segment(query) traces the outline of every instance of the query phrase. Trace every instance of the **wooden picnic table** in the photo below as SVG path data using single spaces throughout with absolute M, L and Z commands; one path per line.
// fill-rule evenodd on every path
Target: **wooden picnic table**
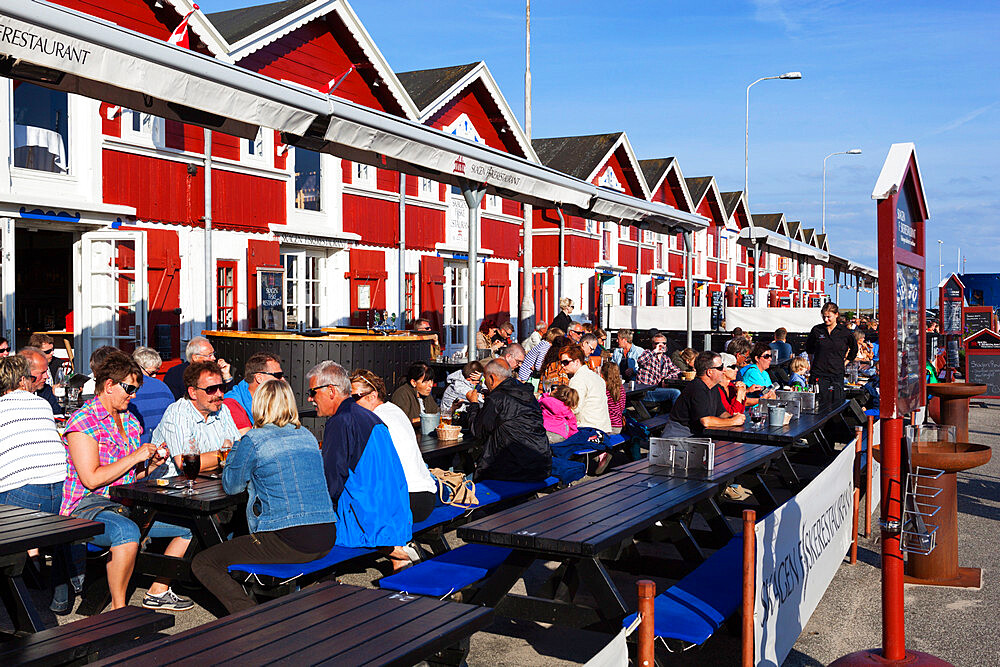
M 834 454 L 833 445 L 823 432 L 826 427 L 835 423 L 840 424 L 850 433 L 854 431 L 844 422 L 844 414 L 848 407 L 850 401 L 845 401 L 839 406 L 815 413 L 803 412 L 784 426 L 772 427 L 766 424 L 760 428 L 754 428 L 750 423 L 748 414 L 746 423 L 740 426 L 724 428 L 706 428 L 703 435 L 714 439 L 774 445 L 782 447 L 789 447 L 803 439 L 820 448 L 826 455 Z
M 104 526 L 101 522 L 90 521 L 8 505 L 0 505 L 0 596 L 17 634 L 43 631 L 45 627 L 25 586 L 22 575 L 29 549 L 50 547 L 84 540 L 104 532 Z
M 458 438 L 450 440 L 441 440 L 435 433 L 418 436 L 418 444 L 424 461 L 428 463 L 436 462 L 442 464 L 456 456 L 460 457 L 462 468 L 467 472 L 473 472 L 475 465 L 475 452 L 481 442 L 465 431 Z
M 633 409 L 640 420 L 644 420 L 649 419 L 651 415 L 643 401 L 644 397 L 651 390 L 655 388 L 651 385 L 631 381 L 623 384 L 626 396 L 627 405 Z
M 293 664 L 300 666 L 321 664 L 342 665 L 412 665 L 456 644 L 492 623 L 493 609 L 386 591 L 325 582 L 132 650 L 97 663 L 101 665 L 161 664 L 198 665 L 209 663 L 216 665 Z
M 718 483 L 625 471 L 613 471 L 600 477 L 522 504 L 459 528 L 457 534 L 464 541 L 512 548 L 512 553 L 484 584 L 471 603 L 495 607 L 503 615 L 583 627 L 596 625 L 606 630 L 612 630 L 629 611 L 623 597 L 611 579 L 603 561 L 619 559 L 640 533 L 713 497 L 719 490 Z M 597 604 L 592 606 L 552 599 L 548 596 L 516 595 L 509 591 L 535 560 L 556 561 L 562 565 L 553 580 L 579 580 L 593 594 Z M 683 556 L 694 561 L 704 560 L 704 554 L 684 522 L 672 522 L 662 529 L 664 539 L 674 542 Z

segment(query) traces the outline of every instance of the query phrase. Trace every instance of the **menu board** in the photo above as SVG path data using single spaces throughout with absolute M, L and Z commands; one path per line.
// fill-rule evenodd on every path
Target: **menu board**
M 724 317 L 724 301 L 722 292 L 716 291 L 711 293 L 711 330 L 720 330 L 721 321 Z
M 754 295 L 750 292 L 742 294 L 742 307 L 754 307 Z
M 966 376 L 968 382 L 987 385 L 987 392 L 982 396 L 992 398 L 1000 398 L 1000 334 L 987 330 L 969 338 L 966 342 L 967 349 L 966 358 Z
M 285 329 L 284 285 L 284 268 L 268 268 L 258 267 L 257 271 L 258 281 L 258 329 L 277 331 Z
M 962 302 L 955 300 L 947 300 L 941 302 L 941 332 L 947 334 L 958 334 L 962 332 L 962 325 L 961 321 L 962 311 Z
M 921 305 L 920 270 L 901 264 L 896 264 L 897 321 L 896 329 L 898 365 L 896 407 L 897 414 L 908 414 L 920 406 L 921 365 L 920 332 L 920 309 Z
M 686 300 L 686 286 L 676 286 L 673 290 L 673 306 L 685 306 Z
M 904 187 L 899 190 L 896 206 L 896 246 L 909 252 L 916 252 L 917 244 L 917 232 L 906 190 L 908 189 Z
M 791 296 L 783 296 L 778 298 L 778 306 L 783 307 L 791 307 Z
M 635 306 L 635 285 L 632 283 L 626 283 L 624 286 L 624 305 L 629 306 Z
M 963 314 L 964 322 L 963 331 L 965 335 L 970 335 L 978 332 L 984 329 L 992 329 L 993 321 L 993 314 L 991 308 L 987 307 L 983 309 L 975 308 L 977 309 L 969 308 L 963 309 Z

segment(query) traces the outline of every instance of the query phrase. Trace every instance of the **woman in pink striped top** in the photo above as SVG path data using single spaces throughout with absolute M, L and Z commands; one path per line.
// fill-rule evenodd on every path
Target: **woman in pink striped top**
M 626 397 L 618 365 L 608 360 L 601 368 L 601 374 L 605 382 L 608 401 L 610 420 L 613 434 L 620 434 L 622 430 Z

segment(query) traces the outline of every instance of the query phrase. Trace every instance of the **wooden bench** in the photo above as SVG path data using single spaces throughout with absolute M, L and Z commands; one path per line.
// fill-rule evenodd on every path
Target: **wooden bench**
M 468 588 L 482 581 L 502 564 L 511 553 L 510 549 L 486 545 L 466 544 L 434 558 L 424 561 L 393 575 L 382 578 L 379 582 L 380 588 L 406 593 L 428 596 L 443 599 L 455 592 Z
M 175 619 L 173 615 L 156 612 L 139 607 L 127 606 L 123 608 L 92 616 L 66 624 L 0 643 L 0 664 L 15 665 L 54 665 L 93 660 L 106 648 L 172 627 Z

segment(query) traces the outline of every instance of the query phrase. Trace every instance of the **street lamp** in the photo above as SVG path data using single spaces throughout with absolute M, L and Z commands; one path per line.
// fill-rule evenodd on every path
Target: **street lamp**
M 774 79 L 802 79 L 802 73 L 795 71 L 793 72 L 787 72 L 780 75 L 761 77 L 749 85 L 746 90 L 746 115 L 745 138 L 745 184 L 744 191 L 746 195 L 748 209 L 750 209 L 750 204 L 748 183 L 749 167 L 749 100 L 750 88 L 762 81 Z
M 943 280 L 943 267 L 942 252 L 943 240 L 938 239 L 937 242 L 939 246 L 939 286 Z
M 841 154 L 858 155 L 863 152 L 859 149 L 850 149 L 850 150 L 831 153 L 823 159 L 823 187 L 822 210 L 822 220 L 821 233 L 825 235 L 825 221 L 826 199 L 826 160 L 830 157 Z

